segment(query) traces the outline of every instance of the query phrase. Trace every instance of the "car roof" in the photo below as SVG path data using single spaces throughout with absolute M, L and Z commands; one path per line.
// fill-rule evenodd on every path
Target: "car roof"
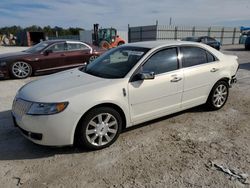
M 56 39 L 52 40 L 47 40 L 42 42 L 46 42 L 50 44 L 60 42 L 73 42 L 80 43 L 84 43 L 84 42 L 77 40 L 61 39 Z
M 165 47 L 178 46 L 183 45 L 187 45 L 199 47 L 209 51 L 210 52 L 214 55 L 219 59 L 224 56 L 222 53 L 215 49 L 205 44 L 196 42 L 188 41 L 170 40 L 161 40 L 157 41 L 149 41 L 141 42 L 129 43 L 121 46 L 136 47 L 138 47 L 147 48 L 151 50 L 160 49 L 158 48 Z
M 156 48 L 162 46 L 170 46 L 183 45 L 187 44 L 188 45 L 192 44 L 196 45 L 199 44 L 199 43 L 187 41 L 168 40 L 159 40 L 157 41 L 152 41 L 138 42 L 126 44 L 126 46 L 131 46 L 138 47 L 149 48 L 151 49 Z

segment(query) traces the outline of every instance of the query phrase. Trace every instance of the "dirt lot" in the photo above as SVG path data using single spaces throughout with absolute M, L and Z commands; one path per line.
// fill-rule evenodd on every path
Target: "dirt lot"
M 116 143 L 107 149 L 92 152 L 82 151 L 72 147 L 54 148 L 38 146 L 25 139 L 13 125 L 10 114 L 11 103 L 16 92 L 23 84 L 38 78 L 31 78 L 24 80 L 10 80 L 0 81 L 0 183 L 1 187 L 121 187 L 228 187 L 250 187 L 250 179 L 233 178 L 219 170 L 219 165 L 229 169 L 235 170 L 234 174 L 243 173 L 250 175 L 250 52 L 244 51 L 243 46 L 227 46 L 222 49 L 225 53 L 238 55 L 241 66 L 238 73 L 238 82 L 230 91 L 229 100 L 222 110 L 214 112 L 207 111 L 202 107 L 198 107 L 142 125 L 122 133 Z

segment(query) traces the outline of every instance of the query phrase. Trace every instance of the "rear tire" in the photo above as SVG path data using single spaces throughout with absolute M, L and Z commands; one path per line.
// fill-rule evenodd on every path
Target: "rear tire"
M 124 42 L 119 42 L 117 46 L 119 46 L 125 44 Z
M 20 79 L 23 79 L 28 77 L 31 76 L 32 72 L 32 67 L 28 63 L 21 61 L 16 61 L 18 62 L 14 62 L 11 66 L 10 72 L 11 72 L 12 77 Z
M 229 86 L 227 82 L 223 80 L 219 81 L 213 86 L 213 87 L 210 93 L 206 103 L 207 107 L 211 110 L 217 110 L 222 108 L 225 104 L 228 98 L 229 92 Z
M 117 111 L 112 108 L 108 107 L 99 107 L 101 108 L 96 108 L 87 113 L 87 114 L 82 120 L 79 124 L 77 129 L 76 132 L 76 140 L 79 146 L 85 148 L 92 150 L 96 150 L 105 148 L 109 146 L 114 143 L 117 139 L 121 131 L 122 125 L 122 119 L 120 115 Z

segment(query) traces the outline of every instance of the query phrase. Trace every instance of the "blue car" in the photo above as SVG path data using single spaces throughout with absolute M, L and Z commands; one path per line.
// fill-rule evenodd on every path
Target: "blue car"
M 245 48 L 246 50 L 250 50 L 250 36 L 248 36 L 245 41 Z
M 192 37 L 187 37 L 182 39 L 182 41 L 186 41 L 199 42 L 206 44 L 218 50 L 220 50 L 221 45 L 220 42 L 219 42 L 215 39 L 211 37 L 207 36 L 196 37 L 194 36 Z

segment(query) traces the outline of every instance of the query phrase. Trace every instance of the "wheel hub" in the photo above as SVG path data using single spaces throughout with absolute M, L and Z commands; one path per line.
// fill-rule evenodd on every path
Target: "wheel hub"
M 115 137 L 117 133 L 118 127 L 118 123 L 116 119 L 112 114 L 106 113 L 101 113 L 92 118 L 88 124 L 86 132 L 86 136 L 88 141 L 93 145 L 98 146 L 102 146 L 107 144 L 112 141 Z
M 100 136 L 105 135 L 108 131 L 108 123 L 102 122 L 99 124 L 97 124 L 96 133 L 97 134 Z

